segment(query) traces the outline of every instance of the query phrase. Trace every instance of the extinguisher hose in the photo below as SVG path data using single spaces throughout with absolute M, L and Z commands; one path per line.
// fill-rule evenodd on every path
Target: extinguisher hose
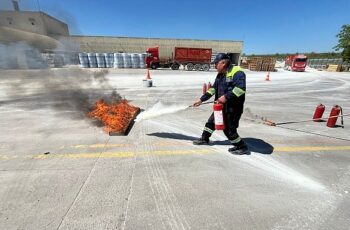
M 206 104 L 210 104 L 215 102 L 213 101 L 209 101 L 211 102 L 202 102 L 201 105 Z M 189 107 L 195 107 L 193 105 L 191 105 L 187 107 L 191 108 Z
M 266 123 L 267 125 L 274 126 L 288 124 L 298 123 L 314 121 L 321 119 L 319 118 L 316 119 L 312 119 L 306 120 L 295 121 L 281 122 L 274 122 L 266 120 L 264 120 L 273 123 L 271 124 Z M 344 126 L 343 117 L 348 116 L 350 116 L 350 114 L 343 114 L 342 109 L 341 110 L 341 115 L 334 116 L 328 117 L 330 118 L 341 117 L 341 121 L 343 128 Z
M 341 105 L 340 107 L 341 121 L 341 127 L 344 128 L 344 121 L 343 116 L 344 118 L 343 114 L 343 111 Z

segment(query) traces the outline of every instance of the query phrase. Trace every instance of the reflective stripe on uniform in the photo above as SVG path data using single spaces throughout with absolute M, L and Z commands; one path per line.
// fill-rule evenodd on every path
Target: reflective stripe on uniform
M 209 95 L 214 95 L 216 91 L 215 92 L 215 88 L 211 88 L 209 89 L 208 89 L 207 93 L 211 94 Z
M 239 137 L 233 140 L 230 140 L 231 143 L 235 144 L 241 141 L 241 138 Z
M 214 131 L 215 130 L 212 130 L 206 127 L 204 127 L 204 131 L 206 131 L 212 134 Z
M 243 71 L 242 70 L 239 66 L 234 66 L 230 69 L 232 70 L 230 70 L 226 73 L 226 77 L 229 78 L 233 78 L 234 74 L 239 71 Z
M 239 97 L 245 93 L 245 91 L 238 87 L 235 87 L 232 91 L 232 93 L 236 95 L 238 97 Z

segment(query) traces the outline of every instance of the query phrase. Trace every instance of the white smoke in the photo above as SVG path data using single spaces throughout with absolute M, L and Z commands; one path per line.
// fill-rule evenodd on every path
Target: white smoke
M 135 120 L 135 122 L 137 122 L 148 119 L 156 117 L 167 114 L 175 113 L 179 111 L 184 110 L 189 107 L 187 106 L 189 105 L 181 105 L 177 104 L 171 105 L 166 105 L 161 102 L 159 102 L 157 103 L 149 109 L 139 114 Z
M 29 45 L 25 42 L 16 42 L 18 43 L 2 44 L 0 42 L 0 69 L 39 69 L 46 68 L 47 64 L 42 58 L 41 54 L 39 50 Z

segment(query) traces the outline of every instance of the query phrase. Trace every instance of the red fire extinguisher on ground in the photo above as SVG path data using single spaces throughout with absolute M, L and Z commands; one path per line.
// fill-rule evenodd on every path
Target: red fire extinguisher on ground
M 316 108 L 314 114 L 313 119 L 315 122 L 319 122 L 323 120 L 321 120 L 323 114 L 325 110 L 325 106 L 323 104 L 319 104 Z
M 334 105 L 332 109 L 329 117 L 327 122 L 327 126 L 332 128 L 335 127 L 336 121 L 337 123 L 337 119 L 339 115 L 339 114 L 343 115 L 342 108 L 340 106 L 336 105 Z M 343 116 L 342 118 L 341 116 L 341 124 L 344 129 L 344 127 Z
M 223 104 L 215 102 L 213 106 L 214 114 L 215 130 L 223 130 L 225 129 L 223 115 L 223 111 L 222 113 L 223 108 Z

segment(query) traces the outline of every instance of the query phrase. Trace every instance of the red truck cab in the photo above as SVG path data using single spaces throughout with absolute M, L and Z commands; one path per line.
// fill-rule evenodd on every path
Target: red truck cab
M 289 56 L 285 59 L 285 64 L 284 69 L 292 71 L 297 71 L 301 72 L 305 71 L 305 70 L 307 63 L 307 56 L 298 54 L 297 55 L 293 55 Z
M 146 54 L 147 52 L 146 60 L 145 60 L 147 68 L 157 69 L 156 68 L 158 67 L 159 63 L 159 47 L 151 47 L 147 49 Z

